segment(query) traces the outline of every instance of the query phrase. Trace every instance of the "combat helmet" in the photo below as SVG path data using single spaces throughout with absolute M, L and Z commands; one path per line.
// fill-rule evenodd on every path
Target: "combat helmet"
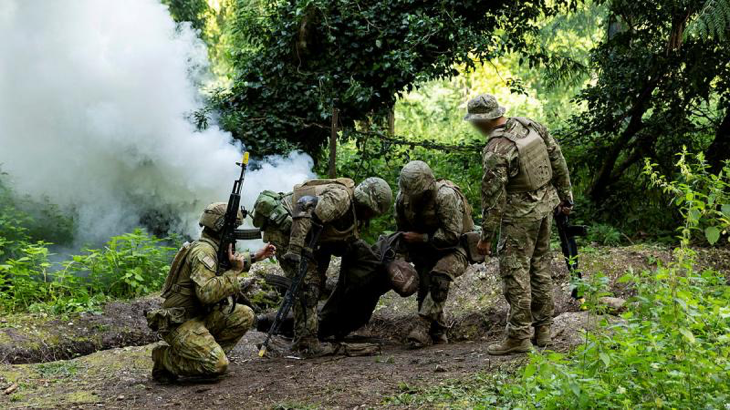
M 388 183 L 383 179 L 376 177 L 369 177 L 361 182 L 354 190 L 354 198 L 357 203 L 365 206 L 371 210 L 377 215 L 381 215 L 386 213 L 390 207 L 393 199 L 392 191 Z
M 224 223 L 224 218 L 227 208 L 227 202 L 216 202 L 207 206 L 200 218 L 199 223 L 200 227 L 205 227 L 217 232 L 220 231 Z M 239 225 L 243 223 L 243 214 L 239 208 L 237 213 L 236 224 Z
M 422 161 L 416 160 L 417 161 L 412 161 L 405 165 L 401 171 L 399 179 L 399 187 L 402 192 L 410 196 L 418 196 L 433 188 L 436 180 L 432 171 L 428 164 Z

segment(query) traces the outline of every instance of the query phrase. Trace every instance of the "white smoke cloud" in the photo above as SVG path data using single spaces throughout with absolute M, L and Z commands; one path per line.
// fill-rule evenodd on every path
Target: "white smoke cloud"
M 97 242 L 139 226 L 142 215 L 151 210 L 168 210 L 182 217 L 175 230 L 191 235 L 198 233 L 197 217 L 208 202 L 226 201 L 233 181 L 240 173 L 235 163 L 240 157 L 240 147 L 231 143 L 231 135 L 214 126 L 197 133 L 184 116 L 202 106 L 195 76 L 207 66 L 206 48 L 189 28 L 177 29 L 166 8 L 154 0 L 52 0 L 1 0 L 0 6 L 0 165 L 12 177 L 17 191 L 38 198 L 45 196 L 62 207 L 77 212 L 78 241 Z M 244 203 L 249 206 L 262 189 L 288 191 L 297 183 L 311 176 L 311 158 L 302 154 L 292 154 L 287 157 L 269 158 L 260 169 L 249 173 L 244 188 Z

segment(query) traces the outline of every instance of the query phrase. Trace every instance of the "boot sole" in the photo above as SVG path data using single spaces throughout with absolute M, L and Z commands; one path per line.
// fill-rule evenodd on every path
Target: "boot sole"
M 500 351 L 494 351 L 490 349 L 487 349 L 488 354 L 495 356 L 500 356 L 513 354 L 522 353 L 527 353 L 532 351 L 532 349 L 530 348 L 512 348 L 512 349 Z

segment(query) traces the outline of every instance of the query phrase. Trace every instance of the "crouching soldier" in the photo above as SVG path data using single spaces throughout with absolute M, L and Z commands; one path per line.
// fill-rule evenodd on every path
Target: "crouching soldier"
M 420 277 L 418 297 L 419 317 L 416 324 L 408 336 L 408 341 L 414 349 L 436 343 L 447 343 L 444 309 L 451 282 L 464 273 L 468 263 L 465 249 L 461 244 L 461 237 L 465 233 L 473 230 L 474 226 L 471 215 L 471 208 L 459 187 L 449 180 L 436 180 L 430 167 L 424 161 L 412 161 L 401 170 L 399 181 L 399 191 L 396 201 L 396 221 L 398 230 L 403 232 L 402 239 L 405 243 L 409 259 L 414 263 Z
M 367 221 L 388 211 L 392 202 L 392 192 L 387 182 L 379 178 L 372 177 L 366 179 L 356 187 L 353 181 L 347 178 L 314 180 L 295 186 L 290 201 L 286 198 L 285 203 L 292 207 L 292 220 L 286 254 L 281 259 L 282 267 L 289 278 L 296 274 L 302 256 L 310 258 L 307 272 L 299 291 L 298 299 L 293 305 L 294 321 L 294 337 L 292 351 L 305 356 L 314 356 L 328 353 L 328 346 L 320 344 L 318 338 L 318 325 L 317 304 L 326 281 L 326 272 L 332 255 L 343 256 L 351 245 L 359 238 L 359 230 Z M 318 244 L 312 249 L 307 249 L 307 244 L 314 227 L 320 231 Z
M 248 306 L 234 303 L 234 297 L 240 291 L 239 274 L 248 270 L 254 261 L 261 261 L 274 255 L 276 248 L 268 244 L 254 255 L 253 262 L 248 252 L 242 255 L 229 248 L 228 255 L 231 268 L 217 275 L 218 260 L 219 234 L 227 207 L 227 203 L 215 203 L 207 206 L 199 222 L 203 229 L 200 239 L 184 245 L 174 259 L 162 293 L 164 300 L 162 308 L 146 313 L 149 326 L 160 334 L 167 345 L 156 346 L 151 353 L 154 364 L 152 375 L 158 382 L 170 382 L 181 376 L 215 377 L 226 372 L 229 362 L 226 355 L 254 323 L 255 315 Z M 243 214 L 239 211 L 237 221 L 239 225 L 243 222 Z

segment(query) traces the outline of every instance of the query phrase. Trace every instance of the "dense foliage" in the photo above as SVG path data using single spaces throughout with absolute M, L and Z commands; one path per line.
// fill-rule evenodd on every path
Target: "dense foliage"
M 456 63 L 473 67 L 476 59 L 494 57 L 508 50 L 526 49 L 526 37 L 536 29 L 531 22 L 543 15 L 557 12 L 565 2 L 525 1 L 516 2 L 444 1 L 306 1 L 270 1 L 259 4 L 258 14 L 235 20 L 236 30 L 255 47 L 250 52 L 238 54 L 233 63 L 236 70 L 232 89 L 217 96 L 222 124 L 260 154 L 279 152 L 293 145 L 315 155 L 329 136 L 333 109 L 339 110 L 339 124 L 345 128 L 352 128 L 356 122 L 386 117 L 395 104 L 396 97 L 422 81 L 457 74 Z M 242 2 L 241 9 L 248 10 L 252 2 Z M 281 141 L 291 143 L 282 146 Z
M 53 313 L 63 313 L 86 310 L 93 310 L 109 299 L 123 299 L 146 295 L 161 288 L 167 275 L 170 261 L 176 249 L 165 245 L 163 241 L 138 230 L 132 233 L 114 237 L 101 249 L 84 248 L 81 254 L 72 256 L 60 263 L 50 262 L 49 244 L 44 242 L 33 243 L 22 241 L 15 241 L 16 255 L 0 263 L 0 311 L 9 312 L 34 311 L 49 311 Z

